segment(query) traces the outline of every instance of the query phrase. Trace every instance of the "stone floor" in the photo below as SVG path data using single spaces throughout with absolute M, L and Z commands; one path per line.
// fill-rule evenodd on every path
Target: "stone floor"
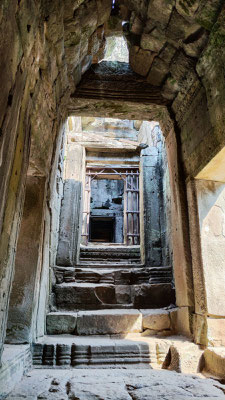
M 213 399 L 225 399 L 225 385 L 220 384 L 217 380 L 206 379 L 202 376 L 186 375 L 174 372 L 163 370 L 140 369 L 138 370 L 132 369 L 128 370 L 118 369 L 86 369 L 66 370 L 34 369 L 24 377 L 7 398 L 7 400 L 23 399 L 32 400 L 38 399 L 61 400 L 157 400 L 177 400 L 200 399 L 204 398 Z

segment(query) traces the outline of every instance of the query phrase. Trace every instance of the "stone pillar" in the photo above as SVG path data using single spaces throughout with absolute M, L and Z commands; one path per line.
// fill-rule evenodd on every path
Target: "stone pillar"
M 188 192 L 190 223 L 191 242 L 195 296 L 194 333 L 195 341 L 200 344 L 217 346 L 225 345 L 224 333 L 225 325 L 225 305 L 224 301 L 225 283 L 225 183 L 208 180 L 196 180 L 188 181 Z
M 149 266 L 162 266 L 162 227 L 161 225 L 163 221 L 161 215 L 164 211 L 162 183 L 162 134 L 158 123 L 144 121 L 141 126 L 138 137 L 139 142 L 147 144 L 149 146 L 141 151 L 141 171 L 143 182 L 142 191 L 143 189 L 144 219 L 145 264 Z
M 141 151 L 143 173 L 144 217 L 144 221 L 145 225 L 144 229 L 145 235 L 145 262 L 147 266 L 161 266 L 162 264 L 161 233 L 160 220 L 160 202 L 159 198 L 160 194 L 159 186 L 160 176 L 160 169 L 158 153 L 158 149 L 155 147 L 149 147 Z
M 194 306 L 193 287 L 192 266 L 189 237 L 187 209 L 186 199 L 184 191 L 184 184 L 180 175 L 177 154 L 177 143 L 175 133 L 173 129 L 171 129 L 166 138 L 166 145 L 170 179 L 171 193 L 171 219 L 172 231 L 173 253 L 173 264 L 176 295 L 176 303 L 179 308 L 177 322 L 177 331 L 185 335 L 191 335 L 190 311 L 192 311 Z
M 24 209 L 19 236 L 15 262 L 15 273 L 10 300 L 8 319 L 7 339 L 6 343 L 27 343 L 32 341 L 34 323 L 34 310 L 36 306 L 37 294 L 38 287 L 37 282 L 39 278 L 39 271 L 41 267 L 42 257 L 43 225 L 45 193 L 45 178 L 39 177 L 27 176 L 26 189 Z
M 67 266 L 76 264 L 79 251 L 78 244 L 80 241 L 80 234 L 82 219 L 82 201 L 84 166 L 85 168 L 84 159 L 84 148 L 80 145 L 72 142 L 67 145 L 66 163 L 65 168 L 63 201 L 62 199 L 60 218 L 60 227 L 58 248 L 57 255 L 57 265 L 63 265 Z

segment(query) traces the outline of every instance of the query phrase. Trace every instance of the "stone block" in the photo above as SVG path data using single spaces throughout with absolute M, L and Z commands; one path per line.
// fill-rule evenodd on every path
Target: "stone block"
M 86 311 L 78 313 L 77 324 L 77 331 L 78 335 L 87 335 L 110 334 L 117 334 L 133 332 L 142 332 L 142 314 L 137 310 L 103 310 L 101 311 Z
M 129 61 L 132 69 L 138 74 L 143 76 L 147 75 L 149 71 L 155 56 L 155 54 L 148 50 L 144 50 L 137 46 L 132 46 L 129 53 L 130 59 Z
M 63 313 L 55 312 L 53 313 L 49 313 L 46 318 L 46 326 L 47 334 L 51 335 L 60 334 L 74 334 L 75 332 L 77 318 L 77 314 L 75 312 L 74 314 L 70 313 Z
M 168 1 L 165 6 L 165 1 L 163 0 L 151 0 L 149 1 L 148 10 L 148 14 L 147 12 L 148 17 L 161 23 L 167 25 L 169 21 L 171 14 L 175 1 L 173 0 L 168 0 Z
M 139 308 L 156 308 L 165 307 L 171 304 L 175 304 L 175 295 L 174 290 L 170 284 L 165 283 L 163 284 L 150 284 L 134 285 L 131 290 L 134 307 Z
M 162 369 L 167 369 L 171 371 L 175 371 L 181 373 L 188 373 L 186 374 L 194 373 L 196 374 L 201 368 L 202 357 L 203 351 L 199 347 L 187 340 L 183 339 L 181 341 L 175 342 L 170 347 L 162 366 Z
M 209 348 L 204 351 L 204 372 L 210 373 L 211 374 L 219 378 L 224 378 L 225 374 L 225 352 L 224 348 Z
M 200 27 L 199 25 L 195 23 L 191 23 L 186 20 L 175 10 L 173 10 L 169 23 L 166 30 L 167 36 L 168 37 L 173 40 L 175 45 L 179 39 L 184 39 L 193 33 L 195 33 Z
M 156 58 L 153 63 L 148 76 L 147 81 L 153 85 L 158 86 L 159 86 L 162 84 L 169 72 L 169 65 L 159 58 Z
M 175 54 L 177 50 L 174 46 L 169 43 L 166 43 L 166 44 L 163 48 L 159 55 L 159 56 L 166 64 L 170 64 L 171 61 Z
M 160 309 L 157 309 L 153 310 L 141 310 L 143 314 L 143 329 L 148 329 L 158 331 L 167 330 L 165 329 L 170 329 L 171 324 L 170 321 L 169 312 L 166 310 Z
M 130 294 L 131 290 L 129 285 L 117 285 L 115 288 L 116 296 L 116 300 L 118 304 L 130 304 L 131 302 L 131 298 Z
M 161 50 L 164 45 L 166 41 L 165 35 L 157 29 L 155 29 L 149 34 L 144 33 L 141 38 L 141 45 L 142 49 L 149 50 L 153 52 L 157 52 L 157 53 Z
M 207 318 L 207 334 L 208 344 L 212 346 L 225 346 L 225 334 L 224 336 L 225 328 L 225 318 Z
M 115 294 L 115 287 L 111 285 L 105 285 L 101 284 L 97 285 L 92 283 L 76 283 L 74 284 L 63 284 L 55 286 L 56 303 L 59 310 L 67 310 L 72 311 L 77 310 L 94 309 L 99 306 L 103 306 L 105 304 L 111 305 L 116 303 Z

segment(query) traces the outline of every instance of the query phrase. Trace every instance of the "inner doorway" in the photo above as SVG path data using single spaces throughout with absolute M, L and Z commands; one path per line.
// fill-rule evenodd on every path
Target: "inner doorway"
M 99 170 L 91 181 L 90 213 L 90 218 L 89 241 L 94 242 L 123 243 L 124 241 L 124 182 L 119 175 L 117 180 L 114 176 L 98 174 Z
M 89 241 L 92 242 L 100 242 L 111 243 L 115 243 L 115 217 L 95 217 L 91 216 L 90 219 L 90 234 Z
M 113 243 L 129 245 L 140 245 L 139 200 L 139 166 L 130 168 L 126 166 L 115 167 L 111 166 L 87 166 L 86 170 L 85 187 L 85 209 L 83 213 L 83 244 L 94 243 Z

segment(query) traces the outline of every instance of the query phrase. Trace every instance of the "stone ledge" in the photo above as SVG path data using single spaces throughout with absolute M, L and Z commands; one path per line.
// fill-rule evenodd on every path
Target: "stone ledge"
M 87 311 L 71 312 L 52 312 L 47 315 L 47 334 L 52 335 L 69 334 L 81 336 L 79 335 L 118 334 L 123 334 L 137 332 L 143 332 L 144 336 L 161 335 L 171 335 L 174 333 L 173 320 L 174 316 L 177 312 L 177 308 L 165 309 L 135 309 L 108 309 Z

